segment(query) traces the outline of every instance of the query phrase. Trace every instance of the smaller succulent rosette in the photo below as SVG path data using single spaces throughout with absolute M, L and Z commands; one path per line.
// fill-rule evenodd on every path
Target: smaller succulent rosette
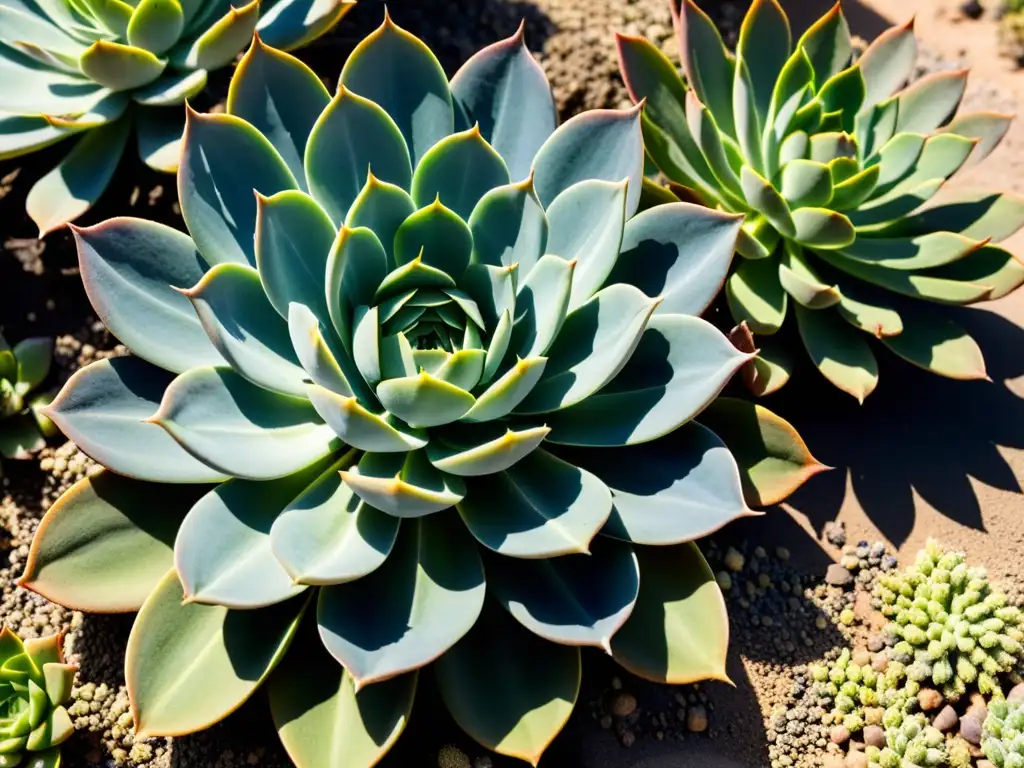
M 1024 700 L 1017 698 L 1010 700 L 996 698 L 988 704 L 988 713 L 983 728 L 982 750 L 986 758 L 998 768 L 1024 768 Z
M 756 374 L 747 384 L 759 396 L 776 390 L 788 381 L 794 362 L 786 341 L 775 336 L 788 316 L 797 326 L 800 344 L 825 379 L 862 402 L 878 385 L 874 340 L 921 369 L 952 379 L 986 379 L 985 361 L 977 342 L 940 307 L 972 304 L 1006 296 L 1024 283 L 1024 263 L 999 244 L 1024 226 L 1024 197 L 1009 192 L 942 190 L 949 178 L 989 155 L 1004 138 L 1013 116 L 986 111 L 958 112 L 967 86 L 967 70 L 939 71 L 914 80 L 917 46 L 912 22 L 886 30 L 858 56 L 840 3 L 796 39 L 779 0 L 753 0 L 743 21 L 735 53 L 727 50 L 712 20 L 691 0 L 671 0 L 684 77 L 658 48 L 642 37 L 619 35 L 621 73 L 634 100 L 645 100 L 643 123 L 646 152 L 679 197 L 745 216 L 736 262 L 725 288 L 731 315 L 757 336 Z
M 41 411 L 52 399 L 47 395 L 36 392 L 49 373 L 53 355 L 53 339 L 36 337 L 23 340 L 11 348 L 0 334 L 0 455 L 5 459 L 26 459 L 45 445 L 46 438 L 56 434 L 56 427 Z
M 65 663 L 61 635 L 23 641 L 6 626 L 0 632 L 0 768 L 57 768 L 61 765 L 60 745 L 75 732 L 69 713 L 64 705 L 70 701 L 76 667 Z
M 76 137 L 73 149 L 31 188 L 25 207 L 43 236 L 85 213 L 106 189 L 134 130 L 140 159 L 156 170 L 173 173 L 177 166 L 185 114 L 184 102 L 205 88 L 209 72 L 229 65 L 257 33 L 270 45 L 288 50 L 303 46 L 330 30 L 354 4 L 353 0 L 253 0 L 236 8 L 226 0 L 0 0 L 0 160 L 21 155 Z

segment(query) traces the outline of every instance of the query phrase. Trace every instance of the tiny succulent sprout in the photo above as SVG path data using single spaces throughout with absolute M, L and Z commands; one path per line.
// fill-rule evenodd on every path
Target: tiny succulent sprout
M 4 735 L 0 742 L 0 765 L 4 768 L 58 768 L 60 764 L 60 745 L 72 735 L 74 730 L 70 715 L 64 705 L 70 701 L 72 686 L 77 668 L 64 662 L 62 635 L 23 641 L 5 626 L 0 633 L 0 726 Z
M 84 285 L 97 314 L 134 355 L 94 363 L 75 374 L 47 411 L 62 430 L 107 470 L 74 486 L 46 513 L 20 583 L 64 605 L 98 612 L 138 611 L 126 652 L 126 683 L 139 736 L 176 735 L 205 729 L 238 708 L 266 680 L 280 739 L 299 768 L 366 768 L 380 761 L 406 725 L 421 668 L 429 665 L 454 720 L 485 747 L 535 763 L 569 717 L 580 687 L 580 646 L 599 647 L 636 675 L 666 683 L 726 678 L 727 619 L 722 593 L 694 540 L 782 498 L 821 468 L 789 425 L 765 409 L 718 394 L 749 357 L 701 317 L 725 280 L 741 221 L 736 216 L 681 202 L 638 211 L 644 162 L 639 109 L 589 111 L 558 126 L 551 88 L 519 33 L 476 53 L 449 81 L 429 47 L 386 17 L 382 26 L 354 47 L 334 95 L 296 58 L 256 41 L 232 77 L 225 114 L 189 113 L 177 183 L 187 233 L 128 217 L 75 231 Z
M 998 768 L 1024 768 L 1024 701 L 1017 699 L 1011 701 L 1001 698 L 995 698 L 989 703 L 988 712 L 983 729 L 982 750 L 986 758 Z
M 987 111 L 958 113 L 968 75 L 966 69 L 935 73 L 913 80 L 917 47 L 912 22 L 887 30 L 857 56 L 839 3 L 794 42 L 789 20 L 777 0 L 753 0 L 742 24 L 735 53 L 727 50 L 714 24 L 693 0 L 670 0 L 681 51 L 683 77 L 659 48 L 641 37 L 618 35 L 621 72 L 633 99 L 644 102 L 643 130 L 647 155 L 671 184 L 656 196 L 703 201 L 709 207 L 745 216 L 737 245 L 739 255 L 724 288 L 732 316 L 754 333 L 759 352 L 745 383 L 758 396 L 778 389 L 789 379 L 793 359 L 778 333 L 788 314 L 794 316 L 802 346 L 824 378 L 862 402 L 875 388 L 879 377 L 873 339 L 913 365 L 952 379 L 987 379 L 982 350 L 965 330 L 941 312 L 940 305 L 965 305 L 1005 296 L 1024 283 L 1024 264 L 999 245 L 1024 225 L 1024 197 L 1012 193 L 955 191 L 932 199 L 950 176 L 989 155 L 1006 135 L 1012 116 Z
M 66 140 L 75 145 L 54 168 L 35 183 L 28 195 L 25 207 L 43 236 L 77 218 L 91 207 L 107 187 L 134 130 L 140 158 L 154 170 L 173 173 L 177 166 L 187 101 L 205 88 L 209 72 L 230 64 L 257 34 L 266 44 L 287 50 L 303 46 L 331 29 L 354 4 L 354 0 L 252 0 L 234 7 L 225 0 L 49 0 L 45 2 L 6 0 L 0 6 L 0 160 L 23 155 Z
M 49 404 L 51 397 L 35 392 L 50 372 L 53 352 L 53 339 L 38 337 L 23 340 L 11 348 L 0 334 L 0 455 L 4 459 L 26 459 L 44 446 L 47 438 L 57 433 L 56 427 L 41 411 Z

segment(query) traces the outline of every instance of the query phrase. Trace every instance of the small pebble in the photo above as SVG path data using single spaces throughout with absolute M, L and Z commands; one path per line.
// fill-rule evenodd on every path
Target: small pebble
M 629 717 L 637 710 L 637 702 L 636 697 L 629 693 L 623 692 L 617 695 L 613 701 L 611 708 L 612 715 L 621 718 Z
M 942 705 L 944 700 L 942 694 L 934 689 L 925 688 L 920 690 L 917 697 L 919 705 L 924 712 L 928 712 L 936 710 Z
M 885 733 L 883 728 L 877 725 L 869 725 L 864 728 L 862 736 L 865 745 L 876 747 L 880 749 L 884 748 L 886 745 Z
M 730 547 L 725 554 L 723 562 L 727 569 L 734 572 L 741 572 L 745 563 L 745 558 L 739 551 L 732 547 Z
M 701 733 L 707 730 L 708 726 L 708 718 L 704 706 L 698 704 L 689 708 L 687 712 L 687 728 L 690 732 L 697 733 Z
M 953 731 L 956 727 L 958 723 L 958 715 L 955 709 L 951 705 L 946 705 L 938 714 L 932 724 L 934 728 L 943 733 L 947 733 Z
M 826 571 L 825 582 L 831 586 L 844 587 L 852 583 L 854 577 L 851 572 L 840 564 L 831 564 Z
M 841 746 L 850 740 L 851 736 L 850 730 L 844 726 L 840 725 L 832 728 L 829 732 L 829 738 L 833 743 Z
M 982 721 L 975 714 L 971 713 L 960 718 L 960 735 L 968 742 L 976 746 L 980 745 L 982 737 Z

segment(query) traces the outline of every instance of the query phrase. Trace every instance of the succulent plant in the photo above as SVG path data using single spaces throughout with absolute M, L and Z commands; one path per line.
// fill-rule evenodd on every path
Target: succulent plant
M 195 732 L 233 712 L 271 673 L 270 702 L 282 740 L 297 766 L 339 768 L 374 765 L 400 734 L 409 714 L 419 669 L 433 661 L 443 699 L 459 725 L 488 748 L 535 762 L 568 717 L 579 689 L 579 646 L 599 646 L 639 676 L 671 682 L 723 677 L 728 626 L 721 594 L 693 539 L 751 512 L 747 503 L 773 503 L 820 469 L 790 426 L 764 409 L 716 395 L 748 356 L 700 317 L 726 276 L 739 219 L 682 202 L 637 213 L 643 161 L 639 110 L 587 112 L 558 127 L 550 87 L 519 33 L 474 55 L 450 82 L 428 47 L 388 19 L 347 60 L 334 98 L 302 63 L 256 40 L 232 79 L 227 114 L 189 114 L 177 183 L 188 236 L 154 223 L 122 218 L 75 232 L 84 284 L 98 315 L 135 356 L 98 362 L 76 373 L 48 411 L 65 433 L 108 470 L 71 488 L 41 521 L 21 583 L 67 606 L 106 612 L 139 610 L 127 648 L 126 679 L 139 736 Z
M 956 114 L 968 79 L 966 70 L 929 74 L 904 87 L 914 71 L 916 43 L 911 23 L 887 30 L 851 64 L 854 48 L 839 3 L 793 44 L 788 18 L 776 0 L 754 0 L 741 27 L 736 54 L 729 52 L 711 20 L 690 0 L 671 0 L 686 80 L 659 49 L 641 37 L 619 35 L 621 71 L 634 100 L 644 99 L 643 124 L 646 152 L 680 197 L 746 216 L 737 246 L 741 256 L 726 283 L 726 296 L 735 321 L 747 323 L 761 350 L 748 386 L 758 395 L 774 391 L 788 380 L 792 366 L 784 344 L 773 340 L 788 313 L 794 315 L 803 346 L 820 372 L 837 387 L 862 401 L 878 384 L 877 362 L 868 339 L 875 337 L 904 360 L 934 373 L 956 379 L 986 379 L 982 352 L 964 329 L 937 311 L 937 305 L 964 305 L 1004 296 L 1024 283 L 1024 265 L 997 244 L 1024 225 L 1024 198 L 1010 193 L 952 192 L 937 202 L 931 198 L 956 171 L 986 157 L 1004 137 L 1012 116 L 986 112 Z
M 0 455 L 5 459 L 25 459 L 45 445 L 46 438 L 56 433 L 56 426 L 40 412 L 52 399 L 46 395 L 32 395 L 49 373 L 52 361 L 53 339 L 36 337 L 23 340 L 11 348 L 0 334 Z
M 1011 701 L 1001 698 L 995 698 L 989 703 L 988 712 L 983 729 L 982 749 L 986 758 L 998 768 L 1024 768 L 1024 701 L 1018 699 Z
M 134 128 L 140 158 L 156 171 L 175 172 L 185 116 L 184 102 L 206 87 L 208 72 L 230 64 L 257 32 L 267 44 L 287 49 L 303 46 L 332 28 L 352 6 L 355 0 L 254 0 L 237 8 L 225 0 L 0 0 L 0 159 L 19 156 L 77 136 L 74 148 L 32 187 L 25 206 L 44 236 L 87 211 L 108 186 Z
M 887 746 L 879 753 L 878 764 L 883 768 L 934 768 L 947 765 L 948 757 L 945 739 L 942 733 L 929 725 L 924 715 L 917 714 L 906 717 L 899 727 L 886 729 L 886 738 Z
M 912 566 L 900 573 L 884 575 L 879 581 L 878 594 L 882 604 L 881 611 L 891 620 L 886 631 L 899 640 L 892 649 L 894 658 L 905 665 L 909 680 L 937 685 L 948 699 L 955 701 L 975 685 L 982 694 L 991 694 L 999 690 L 998 675 L 1014 672 L 1022 659 L 1024 632 L 1021 609 L 1007 603 L 1006 595 L 992 587 L 983 568 L 968 568 L 962 553 L 943 551 L 935 541 L 929 541 Z
M 70 699 L 76 667 L 64 662 L 62 637 L 58 635 L 23 641 L 6 626 L 0 632 L 0 725 L 4 735 L 0 743 L 0 767 L 57 768 L 60 764 L 60 745 L 74 733 L 74 727 L 65 705 Z

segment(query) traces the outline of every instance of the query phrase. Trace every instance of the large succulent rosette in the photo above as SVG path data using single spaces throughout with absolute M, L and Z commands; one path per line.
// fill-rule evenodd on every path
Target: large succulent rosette
M 578 693 L 581 646 L 599 646 L 636 674 L 671 683 L 724 676 L 727 628 L 722 596 L 693 540 L 750 511 L 743 490 L 769 504 L 819 469 L 789 426 L 766 411 L 715 396 L 749 357 L 699 316 L 726 278 L 739 218 L 679 202 L 637 213 L 644 159 L 638 110 L 589 112 L 558 127 L 550 87 L 518 35 L 476 54 L 450 82 L 426 45 L 387 20 L 347 60 L 334 98 L 302 63 L 256 41 L 233 79 L 225 115 L 190 114 L 178 180 L 187 235 L 154 223 L 120 218 L 77 232 L 83 280 L 97 313 L 135 356 L 98 362 L 75 374 L 48 412 L 70 438 L 110 470 L 74 486 L 43 519 L 22 583 L 64 604 L 99 611 L 139 610 L 127 649 L 126 678 L 139 734 L 176 735 L 204 728 L 237 708 L 281 661 L 302 623 L 320 641 L 293 651 L 271 680 L 270 699 L 283 742 L 298 766 L 374 765 L 404 728 L 420 668 L 433 663 L 446 704 L 463 729 L 489 748 L 534 762 L 566 721 Z M 697 416 L 742 448 L 743 475 L 725 442 Z
M 183 104 L 206 86 L 209 72 L 230 65 L 257 32 L 267 44 L 288 50 L 303 46 L 330 30 L 354 4 L 354 0 L 253 0 L 236 8 L 227 0 L 0 0 L 0 159 L 16 157 L 77 136 L 73 149 L 31 188 L 26 209 L 44 235 L 87 212 L 107 187 L 134 130 L 140 158 L 153 169 L 173 173 L 176 169 L 185 114 Z

